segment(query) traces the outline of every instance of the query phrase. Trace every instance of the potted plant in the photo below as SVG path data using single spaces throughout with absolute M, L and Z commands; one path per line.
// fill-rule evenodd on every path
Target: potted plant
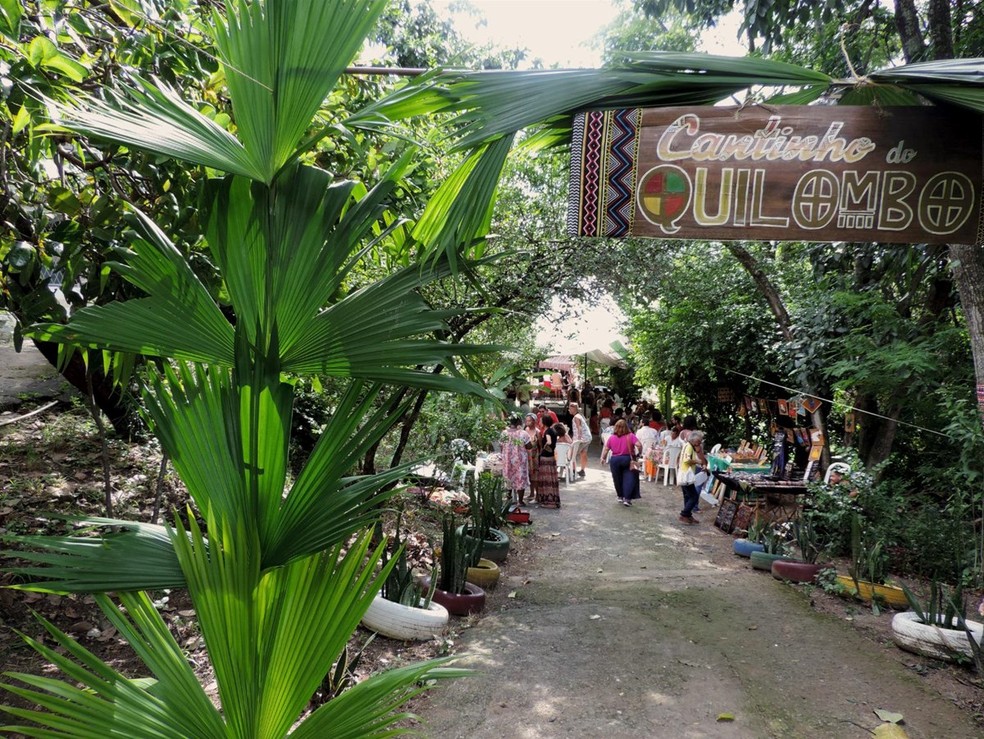
M 826 550 L 825 544 L 821 541 L 820 532 L 810 512 L 805 510 L 798 520 L 793 523 L 793 534 L 800 552 L 800 559 L 780 559 L 772 563 L 771 572 L 778 579 L 801 583 L 813 582 L 822 567 L 817 561 Z
M 761 541 L 764 550 L 751 552 L 750 557 L 752 568 L 770 572 L 773 562 L 786 558 L 787 548 L 786 535 L 780 528 L 773 524 L 769 524 L 762 530 Z
M 765 546 L 761 541 L 766 524 L 762 519 L 756 517 L 749 526 L 746 539 L 739 538 L 734 540 L 733 547 L 734 553 L 742 557 L 749 558 L 753 552 L 764 552 Z
M 478 542 L 482 558 L 495 562 L 503 562 L 508 556 L 510 541 L 508 535 L 498 527 L 504 526 L 504 513 L 506 506 L 504 499 L 504 487 L 502 478 L 484 471 L 474 480 L 469 480 L 467 487 L 469 498 L 470 526 L 463 527 L 467 540 L 473 545 Z
M 443 537 L 440 555 L 439 579 L 433 593 L 433 600 L 441 604 L 453 615 L 465 615 L 478 612 L 484 608 L 486 597 L 485 591 L 479 586 L 467 581 L 467 570 L 480 541 L 467 537 L 462 526 L 456 526 L 454 515 L 448 514 L 443 519 Z M 425 585 L 430 586 L 433 577 L 424 578 Z
M 934 579 L 931 583 L 930 595 L 924 605 L 911 590 L 902 586 L 911 610 L 896 614 L 892 620 L 893 642 L 904 650 L 946 661 L 972 659 L 979 671 L 984 670 L 984 624 L 965 620 L 966 606 L 961 584 L 957 585 L 953 593 L 948 595 L 946 586 Z
M 859 514 L 855 513 L 851 520 L 852 560 L 848 575 L 837 575 L 836 580 L 845 592 L 866 602 L 870 602 L 873 610 L 877 613 L 881 603 L 898 609 L 907 608 L 908 602 L 902 588 L 885 584 L 887 573 L 887 557 L 884 550 L 884 541 L 875 538 L 871 530 L 863 525 Z
M 405 640 L 429 640 L 440 634 L 448 623 L 449 613 L 443 605 L 432 600 L 436 566 L 432 569 L 431 578 L 432 585 L 428 588 L 422 588 L 415 578 L 407 559 L 406 549 L 400 538 L 402 512 L 397 518 L 396 531 L 393 542 L 395 555 L 384 553 L 382 563 L 384 568 L 391 558 L 395 559 L 392 569 L 384 582 L 380 593 L 374 598 L 361 621 L 363 626 L 387 637 Z

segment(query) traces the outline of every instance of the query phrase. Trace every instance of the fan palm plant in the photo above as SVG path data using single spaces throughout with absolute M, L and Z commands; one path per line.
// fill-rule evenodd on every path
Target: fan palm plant
M 6 688 L 42 709 L 4 708 L 27 724 L 7 728 L 32 736 L 223 737 L 362 737 L 391 735 L 400 704 L 426 680 L 460 673 L 435 661 L 391 671 L 357 684 L 308 715 L 305 709 L 388 572 L 376 568 L 382 548 L 371 550 L 369 529 L 381 499 L 402 470 L 366 477 L 348 476 L 357 459 L 391 427 L 399 413 L 373 410 L 384 385 L 408 385 L 441 390 L 478 391 L 478 386 L 428 370 L 477 349 L 420 338 L 442 332 L 444 315 L 429 309 L 416 292 L 423 284 L 460 272 L 478 253 L 490 219 L 492 196 L 516 130 L 546 121 L 534 142 L 562 142 L 574 111 L 587 108 L 713 103 L 752 84 L 805 85 L 800 103 L 816 97 L 832 82 L 826 76 L 767 61 L 672 55 L 639 57 L 616 69 L 426 77 L 348 120 L 346 125 L 380 129 L 388 118 L 461 110 L 462 146 L 474 147 L 429 203 L 413 231 L 421 261 L 335 301 L 364 241 L 386 231 L 385 207 L 406 163 L 400 160 L 368 191 L 305 163 L 307 152 L 330 131 L 312 129 L 312 119 L 386 3 L 382 0 L 229 0 L 211 19 L 235 124 L 235 134 L 195 110 L 164 83 L 138 80 L 126 93 L 106 100 L 86 96 L 77 106 L 55 110 L 58 122 L 68 130 L 209 168 L 216 174 L 206 193 L 202 222 L 237 321 L 231 326 L 167 235 L 135 211 L 135 236 L 117 269 L 147 297 L 80 311 L 67 326 L 37 326 L 33 336 L 73 346 L 159 357 L 163 368 L 150 382 L 146 400 L 151 420 L 194 502 L 194 510 L 165 527 L 93 518 L 104 535 L 22 540 L 20 573 L 45 579 L 38 589 L 96 593 L 98 602 L 153 675 L 151 680 L 128 680 L 47 622 L 44 626 L 61 649 L 27 639 L 73 682 L 8 672 Z M 349 386 L 305 467 L 287 491 L 286 458 L 294 389 L 283 374 L 320 373 L 349 380 Z M 144 589 L 187 587 L 199 618 L 218 686 L 220 708 L 205 693 Z M 982 108 L 976 69 L 913 69 L 881 80 L 918 93 Z M 936 73 L 971 76 L 967 86 L 938 84 Z M 120 608 L 105 593 L 119 593 Z
M 384 544 L 371 548 L 371 524 L 402 468 L 369 477 L 349 475 L 359 458 L 391 428 L 401 409 L 377 401 L 386 384 L 478 393 L 479 386 L 429 370 L 476 349 L 425 338 L 443 330 L 445 316 L 428 308 L 417 289 L 461 269 L 488 211 L 487 150 L 481 149 L 441 202 L 451 208 L 460 197 L 481 216 L 457 221 L 436 255 L 338 299 L 346 274 L 360 261 L 364 243 L 387 232 L 386 207 L 407 162 L 399 161 L 369 190 L 300 161 L 325 132 L 310 133 L 315 114 L 383 8 L 383 0 L 230 0 L 211 18 L 236 126 L 234 135 L 195 110 L 162 83 L 139 81 L 127 94 L 54 109 L 55 120 L 68 130 L 214 169 L 204 197 L 202 223 L 236 319 L 231 325 L 178 250 L 149 219 L 134 211 L 131 246 L 116 266 L 147 297 L 81 310 L 68 325 L 35 326 L 33 335 L 76 347 L 137 353 L 162 360 L 145 393 L 148 416 L 188 490 L 194 506 L 164 527 L 105 519 L 85 521 L 102 534 L 19 540 L 23 562 L 13 570 L 42 580 L 26 588 L 93 593 L 109 619 L 141 657 L 152 678 L 128 680 L 49 623 L 43 624 L 59 648 L 26 639 L 72 682 L 9 672 L 3 687 L 40 708 L 4 707 L 22 723 L 5 728 L 31 736 L 226 737 L 391 736 L 403 702 L 435 679 L 463 674 L 437 660 L 387 672 L 355 685 L 311 713 L 304 713 L 393 564 L 379 565 Z M 287 488 L 287 450 L 294 391 L 287 375 L 326 374 L 349 382 L 324 433 L 294 483 Z M 145 590 L 166 587 L 186 587 L 195 608 L 218 685 L 219 707 L 212 704 Z

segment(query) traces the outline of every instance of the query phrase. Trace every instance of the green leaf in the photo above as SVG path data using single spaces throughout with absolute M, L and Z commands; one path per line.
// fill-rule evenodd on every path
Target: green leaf
M 32 66 L 37 67 L 47 60 L 59 54 L 57 48 L 46 36 L 40 35 L 34 37 L 28 45 L 27 50 L 27 60 Z
M 216 15 L 215 42 L 226 68 L 226 79 L 240 136 L 261 174 L 257 179 L 270 183 L 277 172 L 292 158 L 314 115 L 346 66 L 351 62 L 385 5 L 385 0 L 297 0 L 293 2 L 262 3 L 232 0 L 226 4 L 230 22 Z
M 89 72 L 85 67 L 61 52 L 57 52 L 54 56 L 42 60 L 41 67 L 58 72 L 64 75 L 73 81 L 79 83 L 83 82 Z
M 256 165 L 242 145 L 231 133 L 181 100 L 177 92 L 163 82 L 150 83 L 137 78 L 138 87 L 123 87 L 123 94 L 115 97 L 108 103 L 91 96 L 81 97 L 71 106 L 48 100 L 55 122 L 70 130 L 100 139 L 121 143 L 141 150 L 163 155 L 263 181 L 265 174 Z
M 31 121 L 31 116 L 26 106 L 21 106 L 17 113 L 13 118 L 11 130 L 13 134 L 17 134 L 27 126 Z
M 10 40 L 16 43 L 20 41 L 20 24 L 23 12 L 21 0 L 0 0 L 0 28 L 0 32 Z
M 233 330 L 185 259 L 157 227 L 139 211 L 134 211 L 138 225 L 147 239 L 135 239 L 125 257 L 125 263 L 115 265 L 127 280 L 148 293 L 150 297 L 85 308 L 77 312 L 68 325 L 46 324 L 32 328 L 32 337 L 80 346 L 193 361 L 208 361 L 227 366 L 231 365 L 233 357 Z

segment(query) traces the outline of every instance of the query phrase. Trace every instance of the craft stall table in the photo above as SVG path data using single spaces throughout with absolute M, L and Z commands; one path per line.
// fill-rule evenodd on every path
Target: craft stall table
M 768 521 L 782 523 L 794 520 L 799 512 L 801 497 L 807 493 L 806 482 L 776 479 L 766 474 L 771 468 L 761 465 L 744 465 L 744 467 L 755 467 L 754 471 L 731 465 L 726 471 L 714 471 L 715 487 L 714 492 L 720 502 L 720 508 L 715 525 L 728 533 L 734 530 L 747 530 L 749 524 L 753 518 L 763 518 Z

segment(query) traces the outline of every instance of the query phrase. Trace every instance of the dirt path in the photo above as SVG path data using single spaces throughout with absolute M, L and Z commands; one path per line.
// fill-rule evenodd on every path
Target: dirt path
M 13 347 L 11 334 L 13 326 L 13 319 L 0 311 L 0 411 L 18 406 L 22 396 L 41 397 L 54 397 L 58 395 L 64 383 L 56 371 L 30 342 L 26 342 L 21 352 L 16 352 Z
M 879 722 L 872 709 L 882 708 L 903 713 L 909 737 L 981 737 L 969 713 L 932 691 L 899 658 L 893 645 L 882 645 L 859 634 L 845 620 L 812 610 L 809 593 L 783 584 L 731 554 L 731 538 L 713 527 L 708 513 L 699 527 L 678 525 L 679 489 L 644 482 L 643 499 L 629 509 L 617 504 L 609 475 L 595 463 L 586 480 L 561 488 L 562 510 L 536 510 L 532 566 L 510 561 L 501 588 L 516 598 L 499 597 L 475 627 L 463 631 L 455 648 L 470 655 L 460 664 L 479 670 L 475 676 L 440 687 L 418 709 L 429 737 L 515 737 L 866 737 Z M 718 722 L 722 713 L 733 714 L 734 722 Z

